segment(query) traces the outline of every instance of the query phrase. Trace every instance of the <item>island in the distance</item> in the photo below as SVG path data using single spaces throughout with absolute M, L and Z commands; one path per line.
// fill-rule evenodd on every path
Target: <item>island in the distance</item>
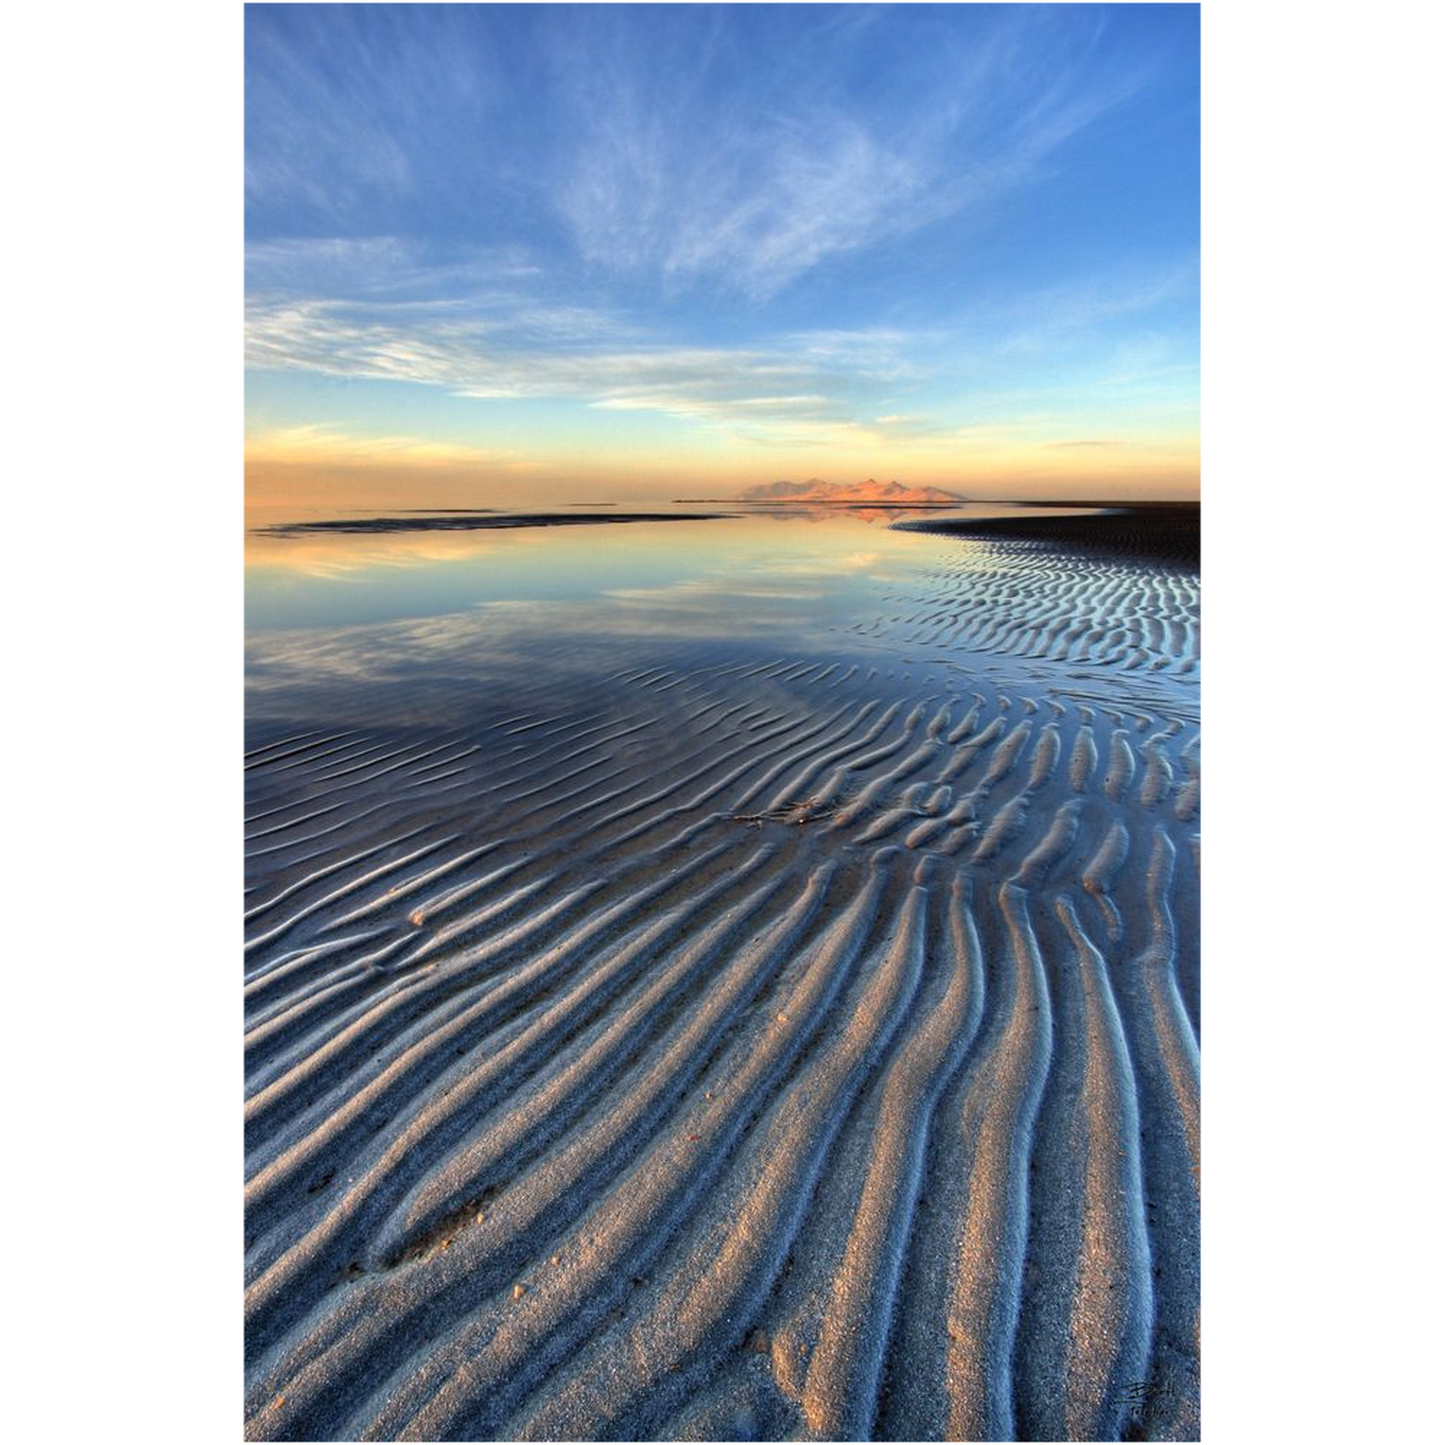
M 935 487 L 908 487 L 897 481 L 879 482 L 871 478 L 857 484 L 831 483 L 816 478 L 801 482 L 781 481 L 755 486 L 739 493 L 736 500 L 817 503 L 918 505 L 932 503 L 957 504 L 967 500 L 960 495 Z
M 801 482 L 784 480 L 753 486 L 727 498 L 674 498 L 677 503 L 720 501 L 777 504 L 829 504 L 853 507 L 864 506 L 879 507 L 957 506 L 970 500 L 960 495 L 935 487 L 908 487 L 897 481 L 879 482 L 871 478 L 856 484 L 832 483 L 817 478 Z

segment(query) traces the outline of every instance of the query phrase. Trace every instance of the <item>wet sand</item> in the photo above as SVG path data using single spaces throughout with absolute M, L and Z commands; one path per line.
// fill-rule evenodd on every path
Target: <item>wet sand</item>
M 840 631 L 831 652 L 647 657 L 567 686 L 540 668 L 441 724 L 371 710 L 339 724 L 258 709 L 248 736 L 246 948 L 247 1435 L 271 1439 L 1197 1438 L 1199 1429 L 1199 595 L 1197 566 L 1138 517 L 1107 520 L 1081 545 L 1075 518 L 1026 518 L 1034 530 L 935 537 L 935 564 Z
M 908 528 L 954 535 L 1005 538 L 1071 552 L 1107 552 L 1141 559 L 1171 559 L 1200 562 L 1200 520 L 1198 503 L 1171 503 L 1140 506 L 1121 506 L 1098 512 L 1065 516 L 1017 515 L 954 521 L 942 520 L 905 523 Z

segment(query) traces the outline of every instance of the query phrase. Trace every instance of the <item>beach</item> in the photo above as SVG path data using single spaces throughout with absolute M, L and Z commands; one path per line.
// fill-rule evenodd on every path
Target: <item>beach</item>
M 1197 1438 L 1199 1427 L 1199 564 L 1133 518 L 1081 543 L 1075 520 L 1021 514 L 1015 525 L 917 519 L 885 534 L 900 559 L 823 607 L 817 563 L 789 600 L 777 577 L 732 583 L 736 626 L 720 625 L 705 583 L 676 582 L 609 634 L 563 640 L 541 605 L 498 627 L 495 611 L 261 636 L 248 703 L 246 961 L 247 1435 L 275 1439 Z M 774 521 L 699 520 L 664 531 L 723 548 Z M 689 635 L 635 621 L 686 606 L 704 621 Z

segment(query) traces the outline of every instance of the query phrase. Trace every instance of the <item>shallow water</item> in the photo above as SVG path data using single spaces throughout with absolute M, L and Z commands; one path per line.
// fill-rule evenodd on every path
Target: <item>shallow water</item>
M 947 600 L 961 578 L 969 580 L 974 607 L 1019 609 L 1017 549 L 1000 543 L 896 529 L 894 520 L 1008 516 L 1008 507 L 976 505 L 940 513 L 786 511 L 716 519 L 499 530 L 320 535 L 271 530 L 337 513 L 270 514 L 255 519 L 247 541 L 248 724 L 254 729 L 301 706 L 319 722 L 355 706 L 360 688 L 374 717 L 416 718 L 416 708 L 383 692 L 419 686 L 449 720 L 464 719 L 482 687 L 492 699 L 499 688 L 530 691 L 540 670 L 602 680 L 635 661 L 686 667 L 754 656 L 772 646 L 912 669 L 936 669 L 947 654 L 972 650 L 982 673 L 1012 675 L 1001 639 L 946 635 L 926 614 L 926 603 Z M 1086 581 L 1112 606 L 1109 590 L 1133 569 L 1115 564 Z M 1048 611 L 1050 578 L 1041 571 L 1036 588 Z M 1074 591 L 1054 609 L 1090 605 Z M 1067 689 L 1067 668 L 1053 682 Z
M 247 540 L 247 630 L 344 625 L 440 615 L 474 608 L 515 609 L 527 604 L 583 603 L 601 626 L 612 616 L 624 633 L 642 604 L 667 608 L 667 619 L 683 631 L 695 630 L 700 611 L 707 604 L 725 605 L 729 611 L 787 626 L 791 607 L 826 599 L 838 613 L 871 582 L 885 582 L 924 565 L 931 548 L 916 535 L 891 529 L 892 513 L 870 521 L 845 513 L 742 514 L 721 519 L 456 532 L 314 535 L 275 532 L 292 521 L 312 522 L 338 513 L 270 514 L 254 519 Z M 698 508 L 673 507 L 681 519 Z M 585 516 L 607 515 L 587 508 Z

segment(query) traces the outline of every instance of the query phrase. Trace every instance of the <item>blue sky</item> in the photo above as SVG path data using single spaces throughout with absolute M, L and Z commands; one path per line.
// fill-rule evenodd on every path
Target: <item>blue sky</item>
M 544 485 L 584 463 L 670 479 L 682 472 L 743 482 L 814 473 L 842 479 L 871 473 L 969 487 L 986 478 L 1020 489 L 1116 475 L 1137 486 L 1188 490 L 1198 476 L 1199 11 L 1193 6 L 248 6 L 246 14 L 247 432 L 254 459 L 467 466 Z

